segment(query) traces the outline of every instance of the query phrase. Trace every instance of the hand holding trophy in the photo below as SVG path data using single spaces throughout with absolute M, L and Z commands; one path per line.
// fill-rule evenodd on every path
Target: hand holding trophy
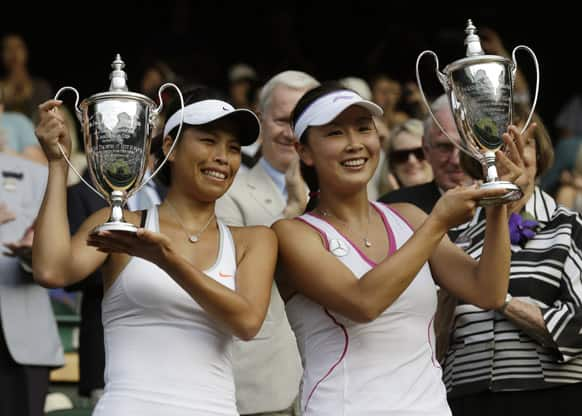
M 182 127 L 184 102 L 181 92 L 177 86 L 171 83 L 163 84 L 158 91 L 159 106 L 147 96 L 137 93 L 128 91 L 126 82 L 127 76 L 123 69 L 125 65 L 118 53 L 112 64 L 111 81 L 109 91 L 95 94 L 86 99 L 79 105 L 79 93 L 75 88 L 66 86 L 60 89 L 55 96 L 55 101 L 64 91 L 71 90 L 76 94 L 75 111 L 82 127 L 89 172 L 95 187 L 86 182 L 73 166 L 59 143 L 59 148 L 70 167 L 88 187 L 108 201 L 111 206 L 111 213 L 108 221 L 95 228 L 94 232 L 115 230 L 119 231 L 136 232 L 136 226 L 124 220 L 122 208 L 129 197 L 141 189 L 148 181 L 152 179 L 166 162 L 178 140 L 174 140 L 171 148 L 164 160 L 148 179 L 142 182 L 149 156 L 153 130 L 163 106 L 162 93 L 166 88 L 171 87 L 177 91 L 181 104 L 182 112 L 177 138 L 179 139 Z
M 416 64 L 416 74 L 421 96 L 434 122 L 456 147 L 481 163 L 483 167 L 485 180 L 481 187 L 491 189 L 507 189 L 503 196 L 482 199 L 478 203 L 483 206 L 498 205 L 517 200 L 523 196 L 523 192 L 515 183 L 499 180 L 495 161 L 495 152 L 503 146 L 502 134 L 506 132 L 512 121 L 513 88 L 517 70 L 515 55 L 520 48 L 530 53 L 534 61 L 536 72 L 536 88 L 531 110 L 521 133 L 527 129 L 534 112 L 539 91 L 539 66 L 536 56 L 530 48 L 522 45 L 515 47 L 512 53 L 512 60 L 496 55 L 485 55 L 474 25 L 469 19 L 465 31 L 466 57 L 453 62 L 440 71 L 438 57 L 433 51 L 425 50 L 418 56 Z M 436 62 L 436 74 L 448 97 L 460 139 L 454 139 L 447 134 L 431 110 L 423 90 L 419 72 L 420 60 L 427 54 L 432 55 Z

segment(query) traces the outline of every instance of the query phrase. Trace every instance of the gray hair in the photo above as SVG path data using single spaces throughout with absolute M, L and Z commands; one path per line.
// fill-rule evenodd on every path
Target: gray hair
M 273 92 L 276 87 L 280 85 L 295 90 L 309 90 L 320 85 L 320 84 L 313 76 L 301 71 L 288 70 L 280 73 L 271 78 L 262 88 L 259 97 L 258 107 L 260 112 L 264 113 L 268 107 L 269 107 Z
M 423 145 L 429 148 L 432 144 L 432 140 L 430 140 L 433 129 L 437 127 L 432 117 L 429 112 L 429 115 L 425 118 L 424 123 Z M 432 112 L 436 117 L 438 113 L 444 110 L 450 110 L 450 105 L 447 96 L 443 94 L 436 99 L 431 103 L 430 108 Z

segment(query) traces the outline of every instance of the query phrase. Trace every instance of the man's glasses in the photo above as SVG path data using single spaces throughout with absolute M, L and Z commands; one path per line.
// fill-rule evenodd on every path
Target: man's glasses
M 392 164 L 399 164 L 406 163 L 409 159 L 411 154 L 415 156 L 418 161 L 422 161 L 425 159 L 424 152 L 422 146 L 417 148 L 391 151 L 390 154 L 389 159 Z

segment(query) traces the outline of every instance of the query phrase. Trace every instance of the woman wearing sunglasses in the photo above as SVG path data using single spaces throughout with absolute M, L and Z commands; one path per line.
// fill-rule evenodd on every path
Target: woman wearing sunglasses
M 386 151 L 387 158 L 389 162 L 390 176 L 389 180 L 392 190 L 400 188 L 423 184 L 432 181 L 433 177 L 432 167 L 425 158 L 422 146 L 423 125 L 421 121 L 416 119 L 410 119 L 393 130 Z

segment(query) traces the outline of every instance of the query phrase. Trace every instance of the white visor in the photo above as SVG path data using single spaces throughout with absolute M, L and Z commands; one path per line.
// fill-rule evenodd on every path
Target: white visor
M 184 107 L 183 118 L 184 124 L 195 126 L 204 125 L 225 117 L 231 117 L 239 127 L 238 140 L 242 146 L 249 145 L 256 141 L 260 133 L 260 123 L 257 117 L 252 111 L 245 109 L 236 109 L 228 103 L 220 100 L 209 99 L 197 102 Z M 179 108 L 167 121 L 164 128 L 164 137 L 168 135 L 171 130 L 180 125 L 182 113 Z
M 354 92 L 349 90 L 339 90 L 323 96 L 316 100 L 307 107 L 299 117 L 294 126 L 294 132 L 295 136 L 299 141 L 307 128 L 311 126 L 320 126 L 329 123 L 339 116 L 344 110 L 353 105 L 357 105 L 366 109 L 374 116 L 381 116 L 384 112 L 378 105 L 370 101 L 364 99 Z

